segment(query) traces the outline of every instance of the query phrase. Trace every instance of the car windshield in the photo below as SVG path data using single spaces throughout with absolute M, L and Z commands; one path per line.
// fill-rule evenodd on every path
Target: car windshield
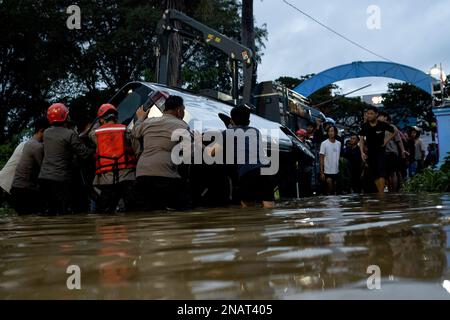
M 111 102 L 113 104 L 117 106 L 119 114 L 119 122 L 127 124 L 132 120 L 135 113 L 137 109 L 147 101 L 148 97 L 153 91 L 149 88 L 141 84 L 130 84 L 122 89 L 120 92 L 115 95 Z

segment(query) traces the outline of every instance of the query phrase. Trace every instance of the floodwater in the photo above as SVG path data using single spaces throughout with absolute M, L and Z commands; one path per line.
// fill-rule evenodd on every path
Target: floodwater
M 243 209 L 236 207 L 198 210 L 180 213 L 167 212 L 103 216 L 86 215 L 51 217 L 6 215 L 0 216 L 0 298 L 49 299 L 253 299 L 394 299 L 401 298 L 450 299 L 450 194 L 387 195 L 383 196 L 358 196 L 324 197 L 281 203 L 274 209 Z M 67 283 L 76 285 L 75 277 L 66 270 L 73 265 L 79 266 L 81 290 L 68 290 Z M 378 266 L 380 273 L 380 283 L 376 279 Z

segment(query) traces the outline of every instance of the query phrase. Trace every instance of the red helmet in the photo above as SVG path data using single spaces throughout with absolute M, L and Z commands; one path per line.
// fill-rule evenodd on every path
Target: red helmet
M 112 104 L 108 104 L 102 104 L 98 110 L 97 115 L 98 118 L 100 118 L 104 116 L 106 114 L 111 112 L 117 114 L 118 112 L 116 108 Z
M 69 110 L 68 109 L 64 104 L 60 103 L 54 103 L 48 108 L 47 113 L 47 118 L 50 124 L 56 123 L 59 122 L 65 122 L 67 119 L 69 114 Z
M 301 136 L 305 136 L 307 135 L 307 131 L 303 129 L 300 129 L 296 131 L 296 135 Z

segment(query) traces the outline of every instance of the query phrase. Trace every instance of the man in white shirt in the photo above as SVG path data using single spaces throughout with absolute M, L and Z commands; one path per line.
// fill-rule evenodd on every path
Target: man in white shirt
M 335 194 L 336 190 L 336 183 L 339 171 L 339 161 L 340 157 L 341 143 L 335 139 L 338 134 L 337 128 L 334 126 L 330 126 L 327 131 L 328 139 L 323 142 L 320 147 L 320 164 L 321 174 L 320 176 L 322 181 L 326 182 L 326 195 Z
M 9 194 L 11 189 L 17 165 L 19 162 L 22 155 L 23 149 L 27 141 L 24 141 L 19 144 L 14 151 L 12 155 L 0 172 L 0 186 L 3 190 Z

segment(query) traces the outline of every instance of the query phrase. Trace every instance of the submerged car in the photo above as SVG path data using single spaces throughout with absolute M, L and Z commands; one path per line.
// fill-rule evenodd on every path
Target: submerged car
M 136 110 L 143 105 L 145 109 L 150 109 L 148 117 L 156 117 L 161 116 L 164 109 L 164 100 L 171 95 L 177 95 L 183 97 L 185 108 L 185 115 L 183 120 L 192 128 L 197 129 L 200 123 L 202 133 L 213 131 L 221 132 L 227 128 L 230 112 L 233 106 L 212 98 L 198 95 L 179 88 L 175 88 L 148 82 L 132 82 L 127 84 L 114 95 L 110 102 L 118 108 L 120 122 L 132 127 L 134 123 Z M 294 172 L 296 160 L 300 155 L 314 158 L 313 154 L 296 136 L 291 130 L 284 126 L 251 113 L 250 126 L 260 129 L 263 142 L 267 153 L 279 152 L 279 170 L 275 177 L 280 197 L 295 197 L 296 181 Z M 193 199 L 201 204 L 210 204 L 214 205 L 229 202 L 232 197 L 233 183 L 226 175 L 225 165 L 192 165 L 181 169 L 182 173 L 190 182 Z

